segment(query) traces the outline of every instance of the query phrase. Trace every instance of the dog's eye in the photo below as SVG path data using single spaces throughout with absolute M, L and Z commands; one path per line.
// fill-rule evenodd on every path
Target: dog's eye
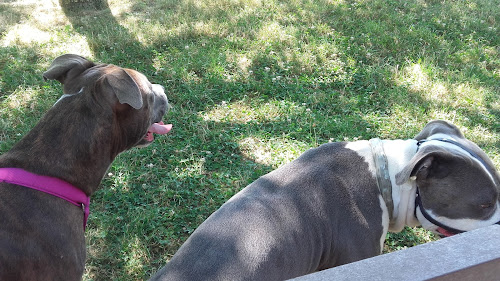
M 481 204 L 480 207 L 484 209 L 490 208 L 494 205 L 491 203 L 483 203 L 485 204 Z

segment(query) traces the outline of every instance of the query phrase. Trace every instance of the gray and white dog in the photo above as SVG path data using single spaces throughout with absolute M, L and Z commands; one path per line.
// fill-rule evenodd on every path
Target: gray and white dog
M 284 280 L 381 254 L 387 231 L 398 232 L 405 226 L 420 226 L 445 236 L 494 224 L 500 222 L 500 177 L 492 162 L 478 146 L 466 139 L 456 126 L 444 121 L 431 121 L 413 140 L 381 140 L 329 143 L 305 152 L 299 158 L 260 178 L 234 196 L 197 228 L 166 266 L 155 275 L 151 280 Z

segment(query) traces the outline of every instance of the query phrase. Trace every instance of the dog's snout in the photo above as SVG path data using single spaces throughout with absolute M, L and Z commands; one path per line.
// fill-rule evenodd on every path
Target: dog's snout
M 166 97 L 165 90 L 163 86 L 158 84 L 152 84 L 152 89 L 154 93 L 160 96 L 165 96 L 166 99 Z
M 162 85 L 156 84 L 152 84 L 152 90 L 155 96 L 160 99 L 161 102 L 165 104 L 167 111 L 170 107 L 168 104 L 168 99 L 166 94 L 165 93 L 164 88 Z
M 153 121 L 157 122 L 161 121 L 164 115 L 168 112 L 171 107 L 168 101 L 167 95 L 165 94 L 163 86 L 158 84 L 152 84 L 151 88 L 153 96 L 154 96 L 154 116 Z

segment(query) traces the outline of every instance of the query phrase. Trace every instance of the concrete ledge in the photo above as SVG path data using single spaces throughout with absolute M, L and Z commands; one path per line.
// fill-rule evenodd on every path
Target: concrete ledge
M 295 281 L 357 280 L 383 281 L 394 280 L 430 280 L 449 281 L 468 280 L 481 281 L 485 280 L 500 281 L 500 225 L 494 225 L 454 236 L 403 250 L 371 258 L 329 269 L 293 279 Z

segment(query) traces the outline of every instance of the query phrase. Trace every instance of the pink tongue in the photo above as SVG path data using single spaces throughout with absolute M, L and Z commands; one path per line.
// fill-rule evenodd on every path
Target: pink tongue
M 168 133 L 172 128 L 172 124 L 168 124 L 166 125 L 162 122 L 158 122 L 160 123 L 155 123 L 151 125 L 148 131 L 154 133 L 162 135 Z
M 452 233 L 440 227 L 437 230 L 438 232 L 447 237 L 453 236 L 455 234 L 453 233 Z
M 159 134 L 162 135 L 168 133 L 172 128 L 172 124 L 168 124 L 166 125 L 162 122 L 158 122 L 160 123 L 155 123 L 151 125 L 145 138 L 147 141 L 152 142 L 154 139 L 153 133 Z

